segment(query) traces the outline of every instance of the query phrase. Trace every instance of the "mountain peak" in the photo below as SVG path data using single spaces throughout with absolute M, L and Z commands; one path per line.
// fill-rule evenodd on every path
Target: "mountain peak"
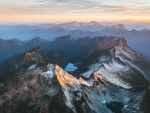
M 74 38 L 73 38 L 69 35 L 65 36 L 63 36 L 59 37 L 53 41 L 56 42 L 63 42 L 61 41 L 66 42 L 73 42 L 74 40 Z
M 13 38 L 9 40 L 16 42 L 20 42 L 22 41 L 16 38 Z
M 110 29 L 115 30 L 127 30 L 127 28 L 122 24 L 116 24 L 118 25 L 113 25 L 109 27 Z
M 48 60 L 47 56 L 43 49 L 40 47 L 36 47 L 38 48 L 35 48 L 26 53 L 24 60 L 27 61 L 35 61 L 37 63 L 41 63 L 49 61 Z
M 42 39 L 38 36 L 36 36 L 36 37 L 31 40 L 40 40 Z
M 75 25 L 78 25 L 78 22 L 76 21 L 71 22 Z
M 113 37 L 107 37 L 103 39 L 103 42 L 99 44 L 98 42 L 97 47 L 97 49 L 103 51 L 101 50 L 105 50 L 110 49 L 116 46 L 121 47 L 127 46 L 128 48 L 127 40 L 126 42 L 125 38 Z
M 30 42 L 33 46 L 34 44 L 34 47 L 40 46 L 40 43 L 45 42 L 45 40 L 40 38 L 39 36 L 38 36 L 34 38 L 30 40 L 29 39 L 29 44 Z
M 150 31 L 150 30 L 146 29 L 142 29 L 141 32 L 145 32 Z
M 129 32 L 139 32 L 137 30 L 133 29 Z
M 28 41 L 32 43 L 37 43 L 38 41 L 38 43 L 42 41 L 42 39 L 38 36 L 36 36 L 36 37 Z
M 92 21 L 87 24 L 91 25 L 97 25 L 99 24 L 95 21 Z

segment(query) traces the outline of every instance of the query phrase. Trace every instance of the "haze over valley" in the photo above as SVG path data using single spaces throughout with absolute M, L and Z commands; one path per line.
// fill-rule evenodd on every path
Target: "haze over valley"
M 133 25 L 131 24 L 110 24 L 109 22 L 109 25 L 105 23 L 100 23 L 93 21 L 87 23 L 72 21 L 74 22 L 61 23 L 57 23 L 29 24 L 6 25 L 1 25 L 0 28 L 1 39 L 8 40 L 10 39 L 15 41 L 17 39 L 21 41 L 24 41 L 25 43 L 32 39 L 36 37 L 40 37 L 40 38 L 48 41 L 52 41 L 59 37 L 64 36 L 70 35 L 71 37 L 75 39 L 88 37 L 92 38 L 100 36 L 115 36 L 119 37 L 124 38 L 126 39 L 130 47 L 136 51 L 142 54 L 149 60 L 150 60 L 150 53 L 148 49 L 146 49 L 150 47 L 149 41 L 150 39 L 150 29 L 144 25 L 138 24 Z
M 71 0 L 1 0 L 0 3 L 0 113 L 150 113 L 150 13 L 150 1 L 144 0 Z

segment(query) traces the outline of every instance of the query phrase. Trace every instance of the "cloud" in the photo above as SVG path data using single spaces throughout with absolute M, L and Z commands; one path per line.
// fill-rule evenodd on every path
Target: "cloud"
M 46 2 L 42 0 L 37 0 L 39 1 L 34 1 L 37 2 L 41 3 L 42 2 Z
M 150 13 L 150 6 L 140 6 L 142 7 L 138 7 L 136 10 L 137 12 L 143 14 Z
M 135 4 L 139 4 L 143 5 L 144 4 L 145 5 L 150 3 L 146 2 L 138 2 Z
M 70 15 L 77 14 L 83 14 L 81 15 L 88 14 L 92 14 L 99 15 L 100 13 L 103 14 L 116 14 L 116 13 L 121 15 L 125 13 L 129 14 L 133 13 L 131 14 L 137 13 L 141 13 L 141 11 L 146 12 L 146 10 L 149 10 L 149 8 L 147 8 L 140 6 L 120 5 L 116 5 L 112 4 L 104 3 L 100 0 L 99 1 L 95 0 L 36 0 L 36 1 L 34 0 L 34 2 L 31 0 L 34 3 L 30 4 L 21 4 L 13 5 L 1 6 L 0 9 L 0 14 L 14 14 L 12 13 L 21 14 L 44 14 L 51 15 L 49 14 L 63 15 L 72 14 Z
M 42 1 L 47 3 L 42 3 L 35 6 L 31 6 L 33 7 L 40 8 L 46 8 L 52 10 L 56 12 L 59 11 L 61 12 L 62 10 L 65 14 L 65 12 L 74 12 L 78 13 L 76 12 L 83 13 L 81 12 L 93 13 L 89 11 L 102 12 L 117 12 L 128 11 L 132 9 L 130 6 L 122 5 L 112 5 L 104 4 L 100 2 L 95 1 L 81 0 L 54 0 L 50 1 L 48 0 L 44 0 Z

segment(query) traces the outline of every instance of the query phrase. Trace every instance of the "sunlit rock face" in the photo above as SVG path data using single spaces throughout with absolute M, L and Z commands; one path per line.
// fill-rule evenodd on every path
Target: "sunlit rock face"
M 30 52 L 30 51 L 26 53 L 24 60 L 29 61 L 35 61 L 37 63 L 41 63 L 49 61 L 48 60 L 48 58 L 46 54 L 40 46 L 39 48 L 34 51 L 32 50 L 34 52 Z
M 145 91 L 136 91 L 136 92 L 128 90 L 129 89 L 122 88 L 118 85 L 114 84 L 109 81 L 104 77 L 95 72 L 91 75 L 89 79 L 85 80 L 82 78 L 79 79 L 79 80 L 65 72 L 57 66 L 56 67 L 56 72 L 57 78 L 61 85 L 62 89 L 64 93 L 66 105 L 70 107 L 75 113 L 100 113 L 112 113 L 112 111 L 106 107 L 106 103 L 112 102 L 113 101 L 120 102 L 125 106 L 122 110 L 123 113 L 132 112 L 136 111 L 140 112 L 140 105 L 143 100 L 144 94 L 145 96 Z
M 25 53 L 22 53 L 14 56 L 0 63 L 0 68 L 1 66 L 0 73 L 0 82 L 5 82 L 10 80 L 18 76 L 20 76 L 26 72 L 26 71 L 29 67 L 31 68 L 34 66 L 31 66 L 39 63 L 43 63 L 48 61 L 48 58 L 46 54 L 42 48 L 40 47 L 36 47 Z
M 59 111 L 58 109 L 59 112 L 61 113 L 62 112 L 69 111 L 65 113 L 71 113 L 72 110 L 67 106 L 66 105 L 64 100 L 63 99 L 63 92 L 60 84 L 63 83 L 58 80 L 56 74 L 54 73 L 58 71 L 56 70 L 60 70 L 60 73 L 63 73 L 62 69 L 59 67 L 52 64 L 48 64 L 47 63 L 43 64 L 40 64 L 33 67 L 28 70 L 21 76 L 14 79 L 13 80 L 6 83 L 1 84 L 0 89 L 0 102 L 1 106 L 0 109 L 0 113 L 18 113 L 16 112 L 23 113 L 31 113 L 29 112 L 36 113 L 43 112 L 43 108 L 44 110 L 46 106 L 51 106 L 49 110 L 47 110 L 51 113 L 52 111 L 53 113 L 58 110 L 57 109 L 57 108 L 54 107 L 59 107 L 63 110 Z M 53 103 L 55 106 L 50 105 Z M 56 101 L 55 99 L 56 97 Z
M 50 64 L 46 59 L 45 55 L 40 52 L 40 58 L 37 52 L 32 50 L 31 54 L 27 54 L 23 57 L 23 61 L 17 63 L 19 68 L 20 69 L 12 73 L 16 76 L 6 82 L 0 84 L 0 113 L 112 113 L 112 111 L 116 113 L 120 112 L 125 113 L 145 113 L 148 111 L 149 87 L 149 63 L 143 60 L 141 56 L 129 48 L 125 40 L 123 39 L 113 38 L 113 40 L 107 39 L 101 40 L 103 43 L 96 44 L 89 52 L 85 57 L 84 61 L 79 65 L 77 70 L 73 74 L 78 76 L 76 77 L 70 74 L 65 71 L 58 65 Z M 15 65 L 7 69 L 7 72 L 17 67 Z M 114 104 L 116 106 L 114 111 L 113 107 Z M 28 64 L 24 67 L 23 63 Z M 121 103 L 118 105 L 115 103 Z M 112 107 L 108 107 L 109 104 Z
M 143 100 L 145 93 L 144 89 L 143 91 L 136 92 L 125 89 L 117 85 L 112 83 L 103 76 L 95 72 L 91 75 L 89 79 L 85 80 L 82 78 L 78 79 L 67 73 L 62 68 L 57 65 L 47 64 L 41 64 L 43 65 L 38 65 L 33 68 L 33 67 L 21 76 L 9 82 L 2 84 L 0 90 L 1 109 L 2 113 L 9 112 L 11 111 L 12 113 L 19 112 L 26 113 L 31 111 L 35 113 L 44 112 L 46 106 L 49 113 L 57 111 L 57 112 L 62 113 L 56 109 L 57 104 L 61 109 L 63 105 L 63 110 L 69 113 L 73 112 L 76 113 L 100 113 L 98 112 L 105 113 L 112 113 L 111 110 L 106 107 L 106 103 L 113 101 L 120 102 L 126 106 L 121 110 L 125 113 L 129 111 L 133 111 L 135 110 L 140 112 L 140 105 Z M 56 106 L 51 105 L 54 103 Z
M 57 65 L 47 64 L 41 64 L 43 66 L 37 65 L 29 70 L 21 76 L 9 82 L 2 84 L 0 90 L 1 109 L 2 113 L 8 113 L 19 112 L 26 113 L 31 111 L 35 113 L 42 112 L 46 109 L 46 105 L 49 113 L 57 111 L 58 113 L 62 113 L 62 111 L 58 111 L 52 104 L 58 105 L 58 107 L 62 108 L 62 105 L 65 113 L 72 113 L 70 112 L 79 113 L 100 113 L 98 112 L 105 113 L 113 113 L 106 106 L 105 104 L 114 101 L 120 102 L 127 106 L 123 108 L 124 113 L 135 110 L 140 112 L 140 103 L 142 102 L 145 92 L 145 91 L 134 92 L 120 87 L 120 86 L 113 84 L 104 77 L 95 72 L 91 75 L 89 79 L 85 80 L 82 78 L 78 79 L 67 73 L 62 68 Z M 7 104 L 7 107 L 3 106 Z
M 20 76 L 26 72 L 26 70 L 29 70 L 35 67 L 36 64 L 48 63 L 57 64 L 61 66 L 63 68 L 65 68 L 69 61 L 65 54 L 59 50 L 53 50 L 47 55 L 45 51 L 40 47 L 37 47 L 32 49 L 27 52 L 16 55 L 10 58 L 5 60 L 2 62 L 0 62 L 0 82 L 5 82 L 14 78 L 18 76 Z

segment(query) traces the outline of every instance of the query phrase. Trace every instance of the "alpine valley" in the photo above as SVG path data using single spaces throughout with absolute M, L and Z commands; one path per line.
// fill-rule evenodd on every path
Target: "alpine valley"
M 150 62 L 141 54 L 131 49 L 128 45 L 126 39 L 115 36 L 100 36 L 80 38 L 73 38 L 70 34 L 65 36 L 60 36 L 52 41 L 48 41 L 39 37 L 36 37 L 28 41 L 21 41 L 17 39 L 6 40 L 2 39 L 0 41 L 0 108 L 0 113 L 150 113 Z M 105 31 L 110 32 L 112 28 L 123 30 L 125 32 L 126 30 L 121 24 L 120 27 L 113 26 L 103 29 L 103 34 Z M 77 69 L 70 71 L 64 71 L 68 64 L 72 64 Z M 76 34 L 82 32 L 78 30 L 70 32 L 72 34 Z M 105 27 L 97 24 L 97 27 L 93 27 L 96 29 Z M 71 24 L 60 24 L 64 27 L 67 27 Z M 95 22 L 91 22 L 89 26 L 95 25 Z

